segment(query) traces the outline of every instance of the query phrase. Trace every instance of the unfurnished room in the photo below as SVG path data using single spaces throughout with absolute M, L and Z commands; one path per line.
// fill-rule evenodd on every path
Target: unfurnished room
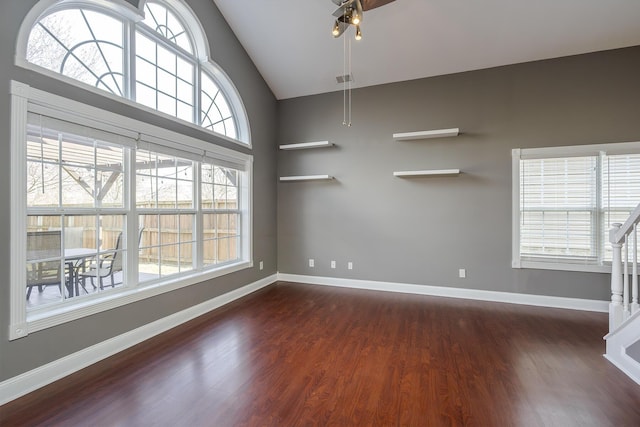
M 635 426 L 640 425 L 640 319 L 637 227 L 640 215 L 640 2 L 628 0 L 492 0 L 480 3 L 445 0 L 315 0 L 306 2 L 227 0 L 0 0 L 0 215 L 0 425 L 5 426 Z

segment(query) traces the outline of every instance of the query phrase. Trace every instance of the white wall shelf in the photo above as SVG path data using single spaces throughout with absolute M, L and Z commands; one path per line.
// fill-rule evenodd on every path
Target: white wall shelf
M 394 133 L 393 137 L 396 141 L 413 140 L 427 139 L 434 138 L 449 137 L 458 136 L 459 132 L 459 128 L 452 128 L 450 129 L 443 129 L 424 131 L 411 132 L 401 133 Z
M 315 142 L 307 142 L 303 143 L 287 144 L 281 145 L 278 147 L 282 150 L 291 150 L 306 149 L 315 148 L 330 147 L 334 145 L 334 144 L 328 141 L 319 141 Z
M 442 170 L 426 170 L 404 171 L 396 171 L 392 173 L 396 177 L 409 177 L 432 176 L 456 176 L 460 174 L 460 169 L 444 169 Z
M 307 181 L 327 180 L 331 180 L 335 178 L 334 177 L 330 175 L 306 175 L 304 176 L 283 176 L 278 179 L 282 182 Z

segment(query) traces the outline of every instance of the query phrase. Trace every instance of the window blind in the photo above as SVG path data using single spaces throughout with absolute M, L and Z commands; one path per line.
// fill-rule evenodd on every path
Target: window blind
M 514 153 L 518 173 L 513 176 L 518 178 L 519 208 L 515 213 L 514 221 L 518 220 L 517 238 L 514 242 L 514 257 L 524 262 L 529 261 L 536 263 L 575 264 L 602 266 L 613 257 L 608 235 L 613 223 L 623 223 L 640 201 L 640 154 L 634 144 L 612 144 L 616 150 L 595 150 L 593 146 L 564 148 L 569 152 L 546 157 L 550 149 L 531 149 L 522 157 L 517 149 Z
M 624 223 L 630 214 L 640 201 L 640 154 L 610 155 L 602 154 L 602 198 L 603 214 L 601 219 L 602 223 L 602 236 L 604 259 L 609 262 L 612 258 L 612 250 L 608 240 L 608 232 L 612 227 L 612 223 Z
M 521 160 L 520 171 L 520 233 L 520 252 L 522 256 L 535 257 L 548 257 L 564 259 L 597 259 L 597 249 L 593 237 L 597 212 L 596 173 L 596 156 L 564 158 Z

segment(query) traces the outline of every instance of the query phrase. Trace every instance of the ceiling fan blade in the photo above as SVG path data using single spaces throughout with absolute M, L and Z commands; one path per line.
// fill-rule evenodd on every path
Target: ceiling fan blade
M 338 27 L 339 31 L 337 35 L 333 36 L 336 38 L 341 36 L 350 26 L 350 24 L 346 23 L 343 21 L 339 19 L 338 20 Z
M 355 4 L 355 8 L 358 16 L 359 16 L 361 20 L 363 16 L 363 10 L 364 10 L 362 5 L 361 0 L 356 0 Z
M 333 16 L 338 17 L 343 16 L 345 13 L 347 8 L 352 7 L 356 0 L 349 0 L 342 4 L 341 4 L 339 8 L 335 11 L 334 10 Z
M 362 6 L 365 11 L 373 9 L 378 7 L 383 6 L 396 0 L 361 0 L 362 2 Z

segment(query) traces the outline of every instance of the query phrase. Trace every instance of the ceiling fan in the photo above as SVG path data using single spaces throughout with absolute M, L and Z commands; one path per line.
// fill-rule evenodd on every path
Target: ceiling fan
M 333 27 L 332 34 L 336 38 L 340 36 L 352 25 L 356 27 L 356 40 L 359 40 L 363 37 L 359 26 L 363 19 L 363 12 L 369 10 L 379 7 L 394 1 L 396 0 L 330 0 L 335 4 L 339 6 L 337 10 L 332 15 L 336 17 L 336 20 Z

